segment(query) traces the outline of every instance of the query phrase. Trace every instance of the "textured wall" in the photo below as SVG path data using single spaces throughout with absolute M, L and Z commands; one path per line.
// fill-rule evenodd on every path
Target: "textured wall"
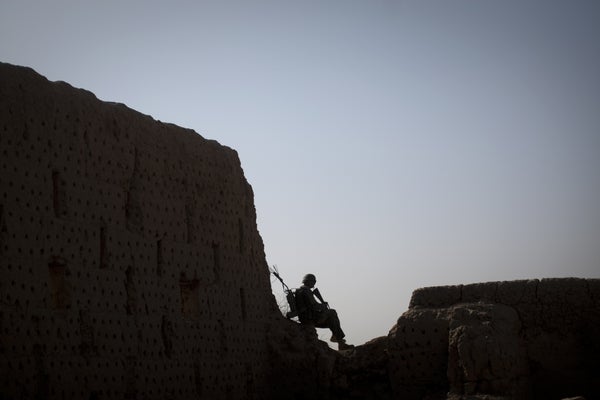
M 343 389 L 346 393 L 358 392 L 356 398 L 389 399 L 489 399 L 491 395 L 496 399 L 557 399 L 580 396 L 590 399 L 600 398 L 600 341 L 600 279 L 586 279 L 564 278 L 486 283 L 417 289 L 413 294 L 409 310 L 402 315 L 387 337 L 379 338 L 348 355 L 336 373 L 348 378 Z M 371 396 L 373 382 L 380 390 L 381 395 Z
M 266 398 L 270 365 L 266 331 L 279 314 L 272 297 L 262 242 L 257 230 L 252 190 L 245 179 L 236 152 L 178 126 L 162 123 L 119 104 L 99 102 L 93 94 L 62 83 L 52 83 L 29 69 L 0 63 L 0 398 L 142 398 Z
M 563 278 L 488 283 L 420 289 L 413 294 L 409 311 L 402 316 L 395 329 L 402 325 L 404 319 L 419 321 L 422 315 L 436 313 L 439 320 L 447 322 L 448 348 L 447 376 L 450 392 L 458 394 L 487 393 L 508 395 L 514 398 L 558 399 L 576 395 L 584 395 L 588 398 L 600 398 L 600 369 L 597 364 L 600 357 L 600 279 Z

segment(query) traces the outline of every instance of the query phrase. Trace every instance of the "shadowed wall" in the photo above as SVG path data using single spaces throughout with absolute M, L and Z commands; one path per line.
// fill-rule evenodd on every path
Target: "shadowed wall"
M 3 396 L 30 398 L 264 398 L 269 367 L 266 326 L 280 315 L 272 297 L 262 241 L 257 231 L 252 189 L 246 181 L 236 152 L 187 129 L 162 123 L 119 104 L 101 102 L 90 92 L 75 89 L 65 83 L 52 83 L 29 69 L 0 63 L 0 326 L 1 332 L 0 385 Z

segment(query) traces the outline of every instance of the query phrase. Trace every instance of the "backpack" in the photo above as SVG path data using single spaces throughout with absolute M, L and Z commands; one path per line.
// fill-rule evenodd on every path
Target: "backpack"
M 273 268 L 270 268 L 270 272 L 281 282 L 286 298 L 289 307 L 289 311 L 284 316 L 289 319 L 299 316 L 298 310 L 295 293 L 295 290 L 291 289 L 286 285 L 282 279 L 279 274 L 276 266 L 273 266 Z
M 286 297 L 287 303 L 288 301 L 289 311 L 285 314 L 286 318 L 290 319 L 298 316 L 298 310 L 297 306 L 295 293 L 293 290 L 289 289 L 285 291 Z

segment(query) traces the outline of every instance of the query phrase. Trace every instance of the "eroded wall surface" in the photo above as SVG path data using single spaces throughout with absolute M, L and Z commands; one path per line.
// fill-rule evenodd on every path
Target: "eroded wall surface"
M 120 104 L 100 102 L 93 94 L 62 83 L 51 83 L 30 69 L 0 63 L 0 398 L 162 399 L 167 398 L 267 398 L 270 366 L 266 332 L 271 321 L 280 317 L 272 296 L 262 242 L 257 230 L 252 190 L 244 177 L 236 152 L 186 129 L 153 120 Z
M 480 283 L 476 284 L 422 288 L 413 293 L 409 309 L 402 315 L 386 337 L 379 338 L 347 355 L 336 371 L 345 379 L 341 391 L 349 394 L 357 393 L 356 398 L 420 400 L 418 399 L 560 399 L 582 396 L 587 399 L 600 398 L 600 340 L 600 279 L 559 278 L 551 279 Z M 379 395 L 372 396 L 374 386 L 379 389 Z
M 600 369 L 596 363 L 600 358 L 600 279 L 556 278 L 552 279 L 495 282 L 421 289 L 414 292 L 408 312 L 401 317 L 391 334 L 397 344 L 404 336 L 397 330 L 407 321 L 415 321 L 423 329 L 427 316 L 436 315 L 436 319 L 444 324 L 448 344 L 447 365 L 447 382 L 450 393 L 464 396 L 479 393 L 497 394 L 519 399 L 558 399 L 583 395 L 587 398 L 600 398 Z M 438 364 L 442 360 L 436 356 Z

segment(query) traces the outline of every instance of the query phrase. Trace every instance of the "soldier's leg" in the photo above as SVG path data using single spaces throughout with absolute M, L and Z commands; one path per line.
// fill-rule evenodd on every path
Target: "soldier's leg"
M 332 339 L 338 339 L 333 341 L 341 341 L 345 336 L 345 334 L 341 328 L 341 325 L 336 310 L 330 309 L 322 313 L 321 319 L 316 326 L 322 328 L 329 328 L 332 332 L 333 336 Z

